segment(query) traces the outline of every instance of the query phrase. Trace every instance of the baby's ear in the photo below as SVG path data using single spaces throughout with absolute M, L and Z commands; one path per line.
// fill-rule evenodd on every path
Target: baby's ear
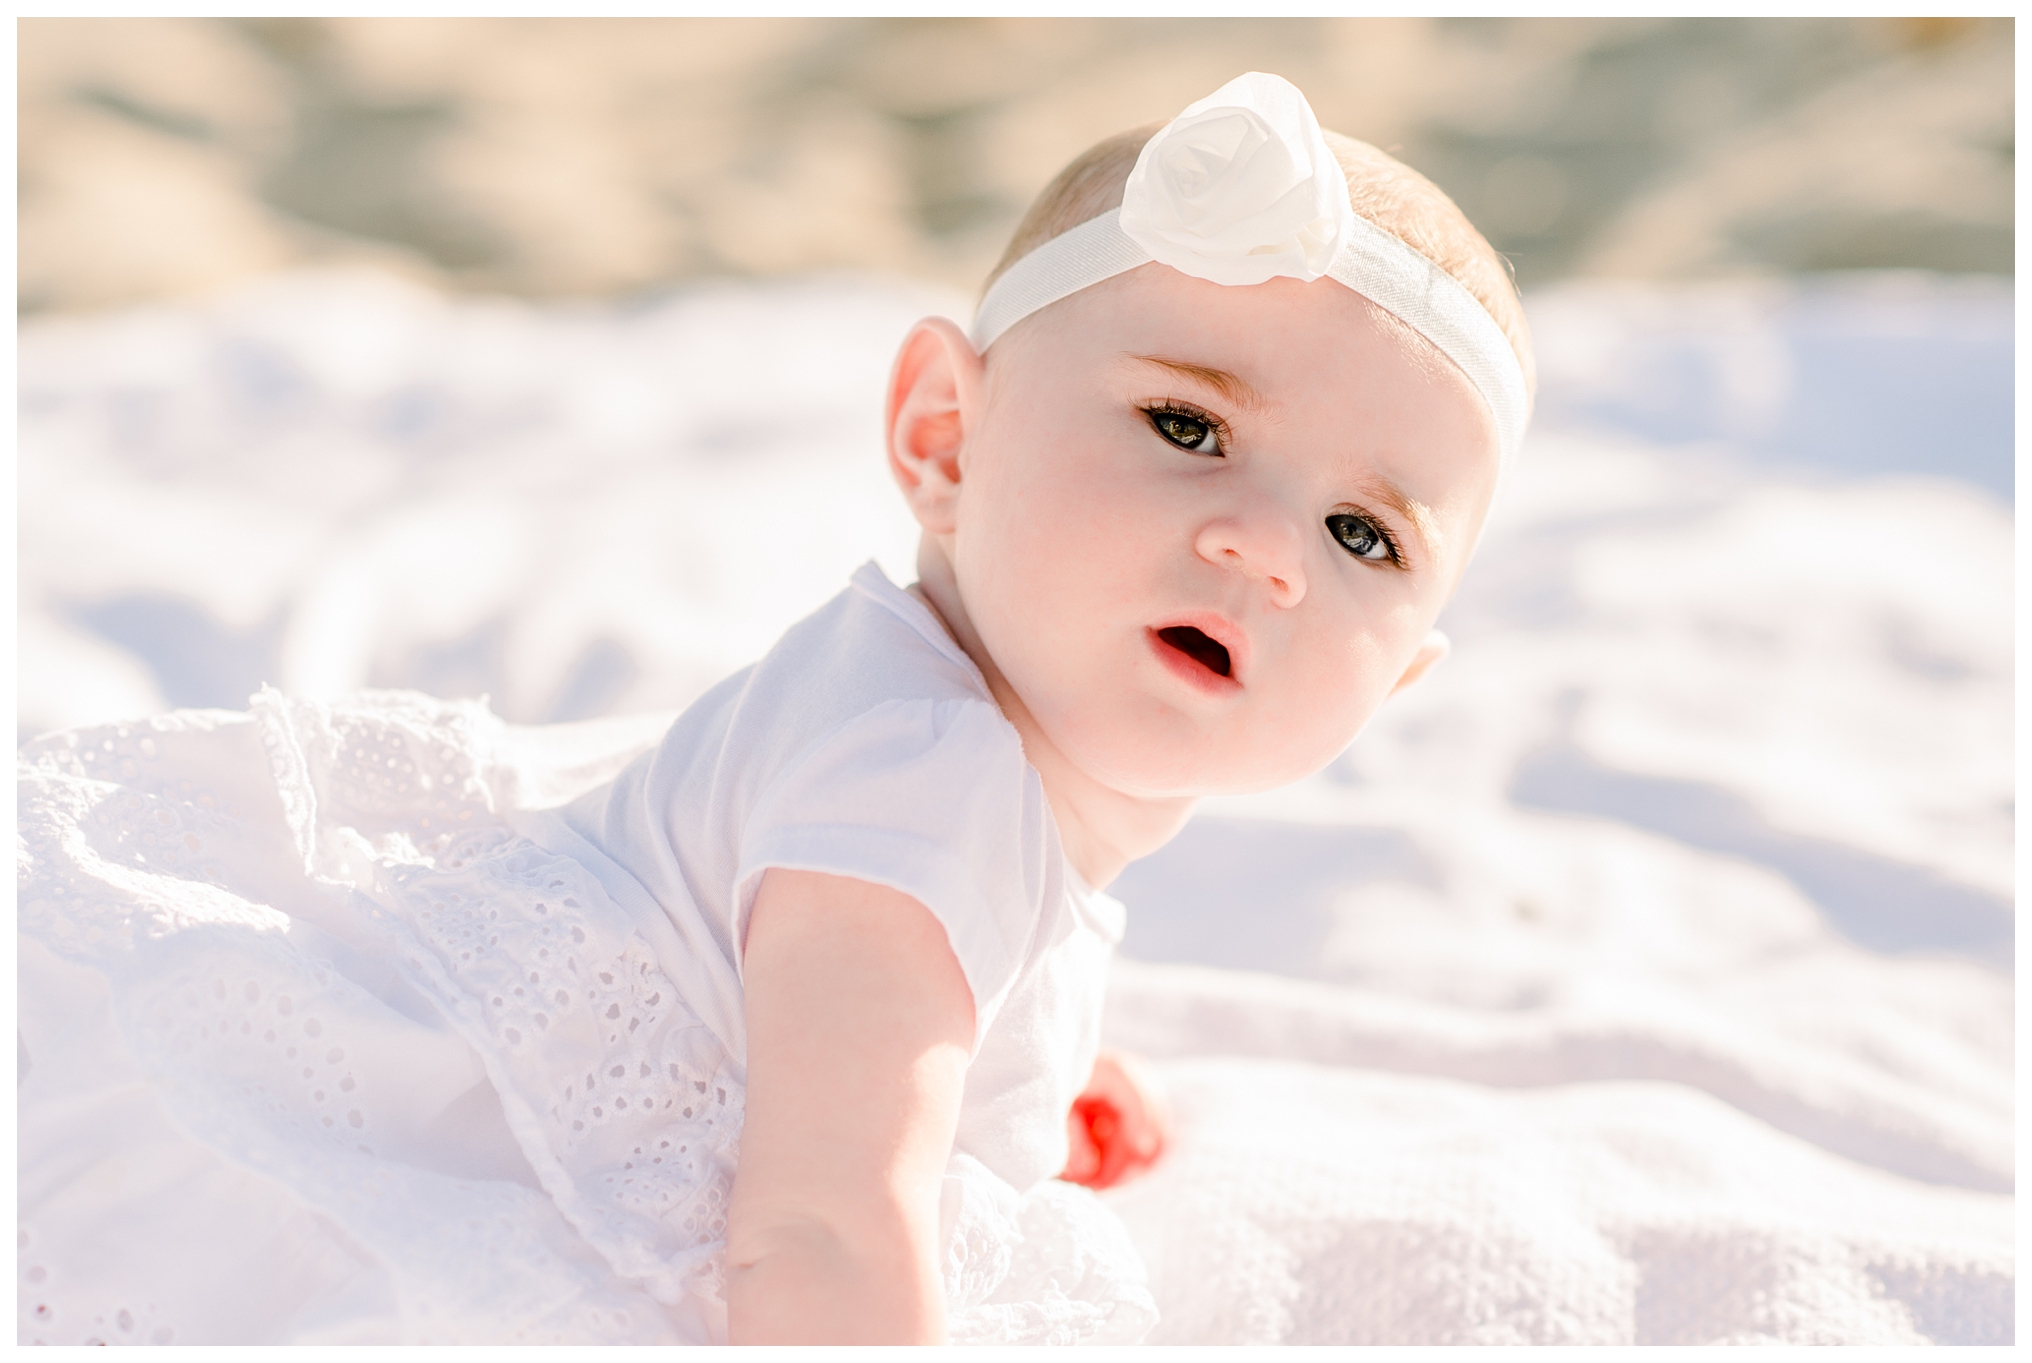
M 960 454 L 981 390 L 983 362 L 960 329 L 947 319 L 934 317 L 918 322 L 899 350 L 889 385 L 885 426 L 889 465 L 912 511 L 924 529 L 933 534 L 950 534 L 955 527 L 955 506 L 961 475 Z
M 1450 642 L 1445 634 L 1437 630 L 1431 630 L 1413 658 L 1393 687 L 1391 694 L 1395 694 L 1416 681 L 1446 656 L 1450 650 Z

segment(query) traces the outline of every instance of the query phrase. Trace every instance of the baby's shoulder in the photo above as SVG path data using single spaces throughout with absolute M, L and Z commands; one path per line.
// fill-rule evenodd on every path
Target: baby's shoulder
M 790 628 L 758 666 L 756 671 L 793 689 L 813 689 L 849 710 L 867 709 L 892 700 L 994 700 L 979 670 L 921 598 L 891 583 L 879 566 L 871 561 L 855 573 L 847 588 L 814 613 Z
M 1000 710 L 979 671 L 924 603 L 894 584 L 871 562 L 832 600 L 790 628 L 761 660 L 704 695 L 667 733 L 649 779 L 695 809 L 707 807 L 746 819 L 788 785 L 829 787 L 841 800 L 859 798 L 908 805 L 942 801 L 949 781 L 1000 770 L 1019 788 L 1026 768 L 1020 738 Z
M 800 749 L 831 734 L 897 720 L 902 716 L 974 713 L 984 706 L 998 717 L 1000 712 L 981 673 L 922 601 L 893 584 L 872 561 L 857 572 L 846 589 L 789 630 L 725 698 L 728 727 L 768 737 L 768 747 Z

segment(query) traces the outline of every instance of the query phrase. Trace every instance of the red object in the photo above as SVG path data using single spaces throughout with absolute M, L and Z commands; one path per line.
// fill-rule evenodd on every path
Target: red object
M 1061 1179 L 1097 1189 L 1112 1187 L 1147 1169 L 1162 1151 L 1162 1138 L 1154 1131 L 1147 1133 L 1142 1147 L 1133 1144 L 1124 1131 L 1123 1116 L 1111 1100 L 1090 1094 L 1075 1100 L 1068 1116 L 1069 1158 Z
M 1121 1052 L 1103 1049 L 1097 1056 L 1085 1090 L 1073 1101 L 1068 1116 L 1068 1161 L 1059 1178 L 1096 1189 L 1106 1189 L 1140 1175 L 1156 1162 L 1168 1144 L 1171 1122 L 1161 1086 L 1141 1062 Z

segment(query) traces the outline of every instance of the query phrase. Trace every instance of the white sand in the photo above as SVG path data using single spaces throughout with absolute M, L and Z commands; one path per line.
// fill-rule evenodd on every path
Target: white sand
M 1179 840 L 1117 882 L 1132 922 L 1108 1022 L 1115 1041 L 1157 1057 L 1179 1112 L 1178 1148 L 1158 1172 L 1114 1197 L 1151 1264 L 1167 1341 L 2009 1341 L 2013 1330 L 2010 294 L 2002 288 L 1913 278 L 1670 293 L 1574 287 L 1532 303 L 1544 359 L 1542 414 L 1471 574 L 1444 622 L 1456 651 L 1324 773 L 1288 791 L 1210 803 Z M 908 321 L 959 301 L 854 279 L 708 290 L 626 310 L 445 302 L 368 277 L 295 277 L 220 303 L 30 324 L 21 337 L 20 717 L 24 733 L 190 705 L 238 706 L 259 681 L 323 695 L 371 683 L 476 695 L 521 723 L 674 708 L 753 656 L 870 555 L 907 581 L 915 536 L 878 459 L 880 382 Z

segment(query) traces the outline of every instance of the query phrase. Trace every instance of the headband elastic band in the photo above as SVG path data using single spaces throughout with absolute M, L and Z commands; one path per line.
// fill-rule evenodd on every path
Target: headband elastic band
M 1281 275 L 1308 280 L 1328 276 L 1395 315 L 1438 347 L 1470 380 L 1491 410 L 1505 461 L 1520 445 L 1530 407 L 1523 371 L 1503 331 L 1479 301 L 1452 276 L 1397 237 L 1352 212 L 1343 173 L 1301 94 L 1281 78 L 1251 72 L 1190 107 L 1146 144 L 1125 188 L 1123 206 L 1062 233 L 1018 260 L 993 284 L 977 311 L 970 340 L 981 353 L 1018 321 L 1069 295 L 1153 260 L 1220 284 L 1248 285 Z

